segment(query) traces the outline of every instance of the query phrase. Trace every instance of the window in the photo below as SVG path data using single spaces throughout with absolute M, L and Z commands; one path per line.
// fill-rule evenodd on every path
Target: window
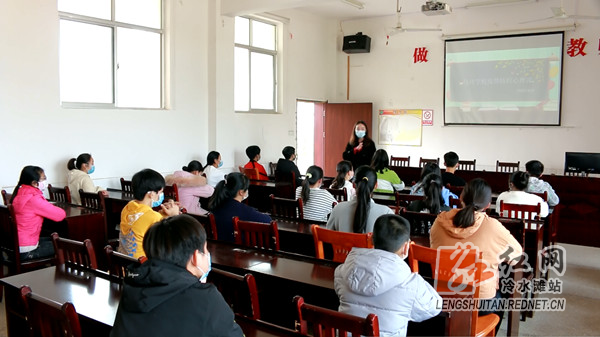
M 162 18 L 162 0 L 58 0 L 60 26 L 59 63 L 61 104 L 66 107 L 145 108 L 163 108 L 162 98 L 163 87 L 162 78 L 162 43 L 163 39 Z
M 235 21 L 234 80 L 234 106 L 236 112 L 277 112 L 277 67 L 278 59 L 277 42 L 278 30 L 276 24 L 251 18 L 236 17 Z

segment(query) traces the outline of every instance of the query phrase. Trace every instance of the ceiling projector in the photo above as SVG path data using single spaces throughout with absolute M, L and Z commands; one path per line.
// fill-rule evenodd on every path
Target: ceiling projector
M 443 15 L 450 14 L 452 11 L 451 7 L 447 4 L 436 1 L 427 1 L 426 4 L 422 5 L 421 9 L 423 14 L 428 15 Z

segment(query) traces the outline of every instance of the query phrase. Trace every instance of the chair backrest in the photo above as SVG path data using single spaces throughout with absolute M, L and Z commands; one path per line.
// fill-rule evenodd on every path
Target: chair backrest
M 297 312 L 296 330 L 302 334 L 308 336 L 311 329 L 314 337 L 328 336 L 333 337 L 337 336 L 342 337 L 350 333 L 354 336 L 379 336 L 379 324 L 377 315 L 371 313 L 364 318 L 305 303 L 303 297 L 299 296 L 294 296 L 294 302 Z M 309 329 L 309 322 L 313 328 Z
M 455 198 L 451 196 L 449 198 L 449 207 L 452 208 L 462 208 L 462 204 L 459 198 Z
M 8 191 L 4 190 L 5 189 L 1 190 L 2 197 L 3 199 L 4 205 L 8 205 L 10 202 L 11 197 L 12 199 L 12 194 L 7 192 Z
M 274 175 L 275 181 L 275 195 L 278 197 L 287 198 L 291 199 L 295 198 L 296 184 L 296 177 L 294 172 L 286 172 L 284 173 L 276 170 Z
M 527 192 L 535 195 L 536 195 L 540 197 L 546 202 L 548 201 L 548 193 L 549 192 L 545 191 L 541 193 L 533 192 Z
M 421 200 L 425 199 L 423 195 L 414 195 L 403 193 L 396 193 L 397 205 L 401 207 L 407 207 L 409 206 L 411 202 Z
M 171 199 L 177 202 L 180 201 L 178 189 L 177 184 L 173 184 L 172 186 L 167 186 L 167 185 L 163 188 L 163 192 L 165 197 L 165 200 Z
M 374 247 L 372 239 L 373 232 L 363 234 L 340 232 L 323 228 L 318 225 L 312 225 L 311 230 L 314 240 L 316 257 L 320 259 L 325 259 L 323 243 L 330 243 L 333 249 L 333 256 L 332 260 L 338 262 L 344 262 L 353 247 L 364 248 L 372 248 Z
M 56 232 L 51 234 L 56 257 L 56 264 L 66 264 L 70 266 L 81 267 L 91 269 L 97 269 L 98 267 L 96 258 L 92 243 L 89 239 L 84 240 L 83 242 L 62 238 L 61 239 Z
M 51 201 L 67 203 L 71 203 L 71 194 L 68 186 L 64 186 L 64 188 L 62 188 L 54 187 L 50 184 L 49 183 L 48 188 L 49 197 Z
M 372 193 L 372 197 L 374 201 L 375 202 L 382 205 L 391 206 L 398 206 L 399 201 L 397 196 L 397 192 L 392 193 L 388 192 L 381 192 L 375 191 Z
M 280 249 L 279 234 L 276 221 L 271 221 L 271 223 L 264 223 L 238 220 L 240 219 L 237 217 L 233 217 L 234 235 L 234 240 L 236 244 L 252 247 L 271 249 L 278 251 Z
M 126 275 L 127 270 L 127 266 L 137 262 L 143 263 L 147 259 L 144 257 L 140 257 L 138 260 L 130 256 L 114 251 L 112 245 L 106 245 L 104 249 L 108 265 L 108 270 L 109 274 L 113 275 L 121 279 L 123 279 Z
M 243 166 L 239 166 L 239 168 L 240 172 L 247 176 L 249 179 L 254 180 L 259 180 L 260 178 L 258 168 L 244 168 Z
M 509 231 L 521 245 L 523 247 L 525 247 L 525 222 L 521 219 L 509 218 L 501 217 L 496 219 Z
M 527 205 L 506 203 L 502 200 L 500 202 L 500 216 L 505 217 L 511 218 L 515 218 L 527 220 L 536 220 L 540 218 L 541 204 L 539 203 L 536 205 Z
M 410 165 L 410 156 L 406 157 L 397 157 L 391 156 L 390 159 L 390 166 L 409 167 Z
M 496 165 L 496 172 L 504 172 L 511 173 L 519 170 L 520 162 L 521 161 L 515 162 L 501 162 L 497 160 Z
M 420 158 L 419 163 L 419 167 L 421 168 L 427 163 L 435 163 L 435 164 L 439 165 L 439 158 L 435 159 L 429 159 L 421 157 Z
M 403 208 L 399 214 L 406 219 L 410 223 L 411 227 L 411 235 L 424 236 L 428 236 L 432 225 L 437 217 L 437 214 L 424 213 L 408 211 Z
M 472 160 L 459 160 L 458 165 L 458 170 L 467 171 L 475 171 L 476 169 L 476 159 Z
M 78 315 L 72 303 L 68 302 L 62 304 L 55 302 L 33 293 L 27 285 L 21 288 L 21 296 L 27 308 L 28 323 L 31 325 L 32 336 L 41 337 L 82 337 L 81 328 Z
M 120 178 L 121 190 L 124 192 L 133 192 L 132 188 L 132 184 L 131 180 L 126 180 L 122 177 Z
M 255 279 L 253 275 L 249 273 L 242 276 L 213 267 L 208 277 L 208 281 L 214 284 L 232 309 L 234 313 L 242 315 L 255 320 L 260 319 L 260 310 L 258 292 Z
M 297 199 L 291 199 L 275 197 L 272 193 L 270 196 L 271 204 L 271 215 L 278 217 L 292 219 L 304 219 L 303 210 L 303 203 L 301 198 Z
M 276 172 L 277 163 L 271 162 L 269 162 L 270 175 L 273 176 L 275 176 Z
M 451 192 L 458 196 L 460 196 L 462 193 L 464 189 L 464 186 L 455 186 L 451 185 L 448 183 L 447 185 L 446 183 L 446 188 Z
M 327 188 L 326 190 L 339 202 L 343 202 L 348 200 L 347 190 L 345 187 L 341 189 L 335 189 Z
M 210 230 L 210 237 L 211 239 L 218 240 L 218 233 L 217 229 L 216 220 L 214 214 L 210 213 L 207 214 L 209 220 Z
M 79 193 L 81 200 L 81 205 L 84 207 L 99 210 L 103 210 L 101 198 L 102 192 L 93 193 L 85 192 L 81 189 L 80 188 Z

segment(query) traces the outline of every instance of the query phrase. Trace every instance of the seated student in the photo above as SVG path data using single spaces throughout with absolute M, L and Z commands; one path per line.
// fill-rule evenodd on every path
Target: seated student
M 294 162 L 296 158 L 296 152 L 294 147 L 290 146 L 286 146 L 282 151 L 284 158 L 280 158 L 277 163 L 276 170 L 277 173 L 288 174 L 288 175 L 293 172 L 295 176 L 296 186 L 300 186 L 302 184 L 302 180 L 301 175 L 298 168 Z
M 247 147 L 246 151 L 249 161 L 244 167 L 249 169 L 253 168 L 257 168 L 259 173 L 259 180 L 268 180 L 268 177 L 265 168 L 257 162 L 261 159 L 260 153 L 261 151 L 259 147 L 255 145 Z
M 179 206 L 173 202 L 163 204 L 164 198 L 163 189 L 165 185 L 165 181 L 161 174 L 151 169 L 145 169 L 136 173 L 132 178 L 132 188 L 134 199 L 129 202 L 123 209 L 121 213 L 120 231 L 119 238 L 120 243 L 118 251 L 134 258 L 138 258 L 145 255 L 142 243 L 145 234 L 149 227 L 160 220 L 164 217 L 176 215 L 180 213 Z M 160 213 L 153 210 L 152 207 L 161 207 Z
M 402 181 L 398 176 L 395 171 L 389 169 L 389 157 L 386 151 L 382 149 L 378 149 L 375 153 L 372 158 L 371 167 L 376 171 L 377 175 L 378 186 L 375 192 L 387 192 L 392 193 L 396 190 L 400 190 L 404 189 L 405 185 Z
M 354 186 L 350 180 L 354 177 L 354 173 L 352 165 L 350 161 L 344 160 L 338 163 L 336 167 L 337 175 L 333 181 L 330 186 L 331 189 L 339 189 L 346 188 L 347 196 L 348 200 L 352 199 L 356 193 Z
M 423 184 L 424 186 L 424 179 L 429 173 L 434 173 L 441 177 L 441 171 L 439 165 L 435 163 L 426 163 L 423 168 L 421 174 L 420 181 L 411 187 L 410 195 L 424 195 Z M 442 197 L 444 201 L 444 206 L 449 206 L 449 198 L 452 197 L 458 200 L 458 197 L 444 186 L 442 188 Z
M 371 313 L 378 315 L 380 336 L 406 336 L 409 321 L 420 322 L 440 314 L 442 299 L 432 286 L 417 273 L 412 273 L 405 260 L 408 255 L 410 244 L 410 226 L 407 220 L 397 215 L 383 215 L 378 218 L 374 225 L 373 234 L 374 249 L 360 248 L 352 248 L 344 263 L 338 266 L 335 271 L 334 286 L 340 302 L 339 311 L 349 314 L 364 317 Z
M 10 202 L 13 206 L 15 214 L 19 243 L 20 260 L 28 260 L 55 255 L 52 241 L 50 237 L 40 237 L 43 222 L 45 218 L 55 221 L 65 220 L 66 214 L 64 210 L 49 203 L 44 197 L 41 190 L 45 183 L 46 177 L 42 168 L 35 166 L 26 166 L 21 170 L 19 181 L 13 192 Z
M 301 186 L 296 189 L 296 199 L 302 198 L 303 206 L 304 219 L 315 221 L 326 222 L 328 216 L 331 212 L 333 203 L 336 203 L 336 199 L 326 190 L 320 188 L 322 183 L 323 171 L 319 166 L 310 166 L 307 171 L 305 178 Z
M 530 175 L 529 182 L 525 192 L 542 193 L 547 192 L 548 204 L 550 206 L 556 206 L 559 202 L 559 198 L 549 183 L 541 179 L 544 169 L 544 165 L 540 161 L 536 160 L 532 160 L 526 163 L 526 170 Z
M 84 153 L 75 158 L 70 159 L 67 165 L 69 170 L 68 177 L 68 185 L 71 195 L 71 200 L 73 204 L 81 205 L 81 200 L 79 191 L 81 188 L 84 192 L 95 193 L 102 191 L 105 195 L 109 194 L 99 186 L 95 186 L 89 175 L 93 173 L 95 170 L 94 160 L 90 153 Z
M 269 215 L 259 212 L 255 209 L 241 202 L 248 197 L 249 180 L 245 175 L 235 172 L 227 175 L 226 179 L 218 183 L 214 193 L 209 202 L 209 210 L 213 213 L 216 222 L 218 239 L 222 241 L 234 242 L 234 238 L 232 218 L 236 216 L 241 220 L 246 221 L 268 223 L 272 220 Z
M 179 215 L 161 221 L 150 227 L 144 237 L 143 244 L 148 260 L 144 263 L 132 264 L 128 269 L 114 324 L 110 336 L 114 337 L 149 336 L 243 336 L 242 331 L 235 321 L 233 312 L 215 286 L 205 281 L 211 269 L 211 257 L 207 247 L 205 230 L 201 224 L 189 215 Z
M 374 170 L 368 166 L 364 165 L 356 170 L 355 178 L 356 190 L 356 197 L 348 201 L 339 203 L 332 211 L 327 224 L 327 229 L 330 229 L 344 232 L 355 233 L 363 233 L 372 232 L 374 223 L 379 216 L 386 214 L 393 214 L 393 212 L 389 207 L 375 203 L 371 198 L 373 190 L 377 187 L 377 176 Z
M 528 186 L 530 176 L 527 172 L 517 171 L 511 174 L 509 181 L 509 191 L 504 192 L 499 195 L 496 201 L 496 212 L 502 216 L 500 213 L 500 202 L 515 204 L 530 205 L 534 205 L 541 204 L 541 210 L 539 216 L 544 217 L 548 216 L 548 204 L 540 197 L 532 193 L 525 192 Z
M 422 200 L 418 200 L 412 201 L 408 207 L 408 211 L 429 213 L 433 214 L 437 214 L 442 211 L 447 211 L 451 209 L 448 206 L 444 205 L 444 201 L 441 192 L 443 186 L 441 177 L 434 173 L 430 173 L 425 178 L 423 188 L 425 192 L 425 198 Z
M 454 152 L 449 152 L 444 155 L 444 164 L 446 168 L 442 175 L 443 185 L 445 186 L 449 184 L 452 186 L 463 186 L 466 184 L 465 180 L 459 177 L 455 173 L 459 164 L 459 159 L 458 155 Z
M 483 253 L 483 259 L 494 272 L 492 278 L 481 283 L 480 294 L 482 299 L 500 298 L 501 294 L 499 289 L 498 266 L 502 262 L 499 257 L 509 249 L 513 249 L 509 256 L 509 263 L 514 264 L 522 253 L 522 247 L 509 231 L 496 219 L 488 216 L 485 211 L 490 206 L 492 193 L 490 185 L 484 180 L 479 177 L 468 182 L 461 195 L 461 201 L 465 207 L 461 209 L 453 209 L 439 214 L 430 231 L 430 247 L 436 249 L 441 246 L 453 246 L 457 243 L 471 243 Z M 503 312 L 495 312 L 502 319 Z M 497 329 L 501 326 L 499 322 Z
M 225 173 L 220 170 L 223 164 L 220 153 L 216 151 L 210 151 L 207 156 L 207 163 L 202 172 L 206 175 L 207 183 L 214 188 L 220 181 L 224 180 Z
M 208 212 L 200 206 L 200 198 L 209 198 L 214 193 L 214 188 L 207 184 L 207 178 L 202 176 L 202 164 L 196 160 L 192 160 L 187 166 L 183 166 L 181 171 L 176 171 L 172 174 L 165 177 L 166 185 L 172 186 L 173 184 L 177 184 L 180 201 L 179 199 L 180 206 L 186 209 L 188 213 L 204 215 Z

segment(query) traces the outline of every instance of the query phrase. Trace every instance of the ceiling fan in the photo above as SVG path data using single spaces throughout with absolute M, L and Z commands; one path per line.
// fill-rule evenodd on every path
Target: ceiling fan
M 397 0 L 397 5 L 396 9 L 397 21 L 396 26 L 389 29 L 387 33 L 388 38 L 393 35 L 403 32 L 416 32 L 435 31 L 439 31 L 443 30 L 440 28 L 411 28 L 403 27 L 400 19 L 401 17 L 401 13 L 400 0 Z
M 541 21 L 555 19 L 583 19 L 600 20 L 600 16 L 579 15 L 573 14 L 570 15 L 565 12 L 563 0 L 561 0 L 561 7 L 550 7 L 554 15 L 547 17 L 528 21 L 520 22 L 521 23 L 528 23 Z

